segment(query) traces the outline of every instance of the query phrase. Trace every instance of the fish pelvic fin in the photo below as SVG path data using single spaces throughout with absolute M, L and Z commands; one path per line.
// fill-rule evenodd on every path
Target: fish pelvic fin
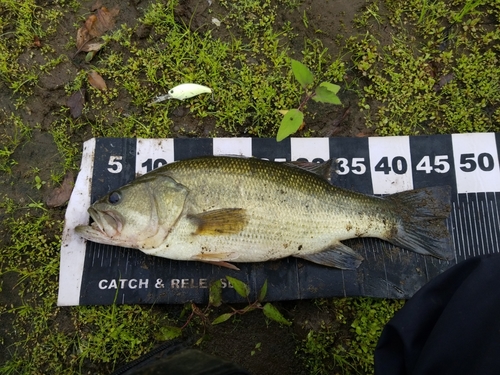
M 225 208 L 223 209 L 217 209 L 193 215 L 188 215 L 188 218 L 192 220 L 196 225 L 196 231 L 192 234 L 201 235 L 214 235 L 235 234 L 243 230 L 248 222 L 248 220 L 245 209 L 239 208 Z
M 387 240 L 397 246 L 414 251 L 420 254 L 429 255 L 446 260 L 451 260 L 455 258 L 455 254 L 451 236 L 446 224 L 446 220 L 450 214 L 451 208 L 450 200 L 451 198 L 451 189 L 448 185 L 439 187 L 425 188 L 398 193 L 385 198 L 395 204 L 397 214 L 399 219 L 398 224 L 393 232 Z
M 192 257 L 192 259 L 206 263 L 223 267 L 234 270 L 239 271 L 240 269 L 231 263 L 225 261 L 228 260 L 232 260 L 237 258 L 237 255 L 234 253 L 201 253 Z
M 359 266 L 363 260 L 363 257 L 347 246 L 339 242 L 330 246 L 326 249 L 318 253 L 303 255 L 293 255 L 296 257 L 304 259 L 321 265 L 347 270 L 353 270 L 359 267 Z
M 223 261 L 214 261 L 202 260 L 202 262 L 226 268 L 237 271 L 240 271 L 240 268 L 231 263 Z

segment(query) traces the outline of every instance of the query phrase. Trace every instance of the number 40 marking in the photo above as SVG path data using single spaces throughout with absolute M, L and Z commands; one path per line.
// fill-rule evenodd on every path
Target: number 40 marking
M 417 165 L 416 168 L 417 171 L 423 171 L 428 174 L 434 171 L 438 173 L 447 173 L 450 169 L 450 165 L 448 161 L 448 155 L 438 155 L 434 156 L 434 160 L 431 164 L 431 157 L 426 155 L 420 161 Z

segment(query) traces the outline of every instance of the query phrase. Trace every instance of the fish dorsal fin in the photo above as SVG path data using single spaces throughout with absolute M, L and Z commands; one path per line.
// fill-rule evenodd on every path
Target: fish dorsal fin
M 201 235 L 212 235 L 235 234 L 240 232 L 246 225 L 248 221 L 245 209 L 239 208 L 224 208 L 204 212 L 193 215 L 188 215 L 188 218 L 192 220 L 196 225 L 196 231 L 192 234 Z
M 339 242 L 330 246 L 324 250 L 315 254 L 301 255 L 293 255 L 295 256 L 319 264 L 342 269 L 351 270 L 358 268 L 363 259 L 363 257 L 347 246 Z
M 283 164 L 294 167 L 302 169 L 317 175 L 329 181 L 331 180 L 331 177 L 333 165 L 333 160 L 331 159 L 324 162 L 319 163 L 304 161 L 294 161 L 286 162 Z

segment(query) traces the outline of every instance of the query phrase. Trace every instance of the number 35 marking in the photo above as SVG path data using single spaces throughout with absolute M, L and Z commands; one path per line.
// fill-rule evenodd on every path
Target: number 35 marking
M 349 164 L 349 159 L 345 158 L 336 158 L 337 166 L 336 173 L 340 175 L 345 175 L 351 172 L 358 175 L 364 174 L 366 172 L 365 159 L 363 158 L 352 158 L 350 167 Z

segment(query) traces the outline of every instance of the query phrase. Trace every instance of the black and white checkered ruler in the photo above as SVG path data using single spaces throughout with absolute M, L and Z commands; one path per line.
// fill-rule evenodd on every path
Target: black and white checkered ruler
M 457 262 L 476 255 L 499 252 L 500 230 L 500 201 L 499 134 L 481 133 L 407 137 L 342 138 L 291 138 L 278 143 L 273 139 L 231 138 L 199 139 L 91 139 L 85 143 L 80 174 L 67 209 L 61 254 L 59 305 L 129 303 L 184 303 L 188 301 L 207 302 L 209 284 L 218 278 L 223 281 L 225 302 L 241 301 L 225 278 L 228 274 L 248 283 L 255 294 L 267 278 L 269 284 L 267 299 L 272 300 L 287 300 L 339 296 L 370 296 L 394 298 L 408 298 L 430 279 Z M 365 259 L 357 271 L 344 271 L 321 266 L 295 258 L 252 264 L 239 264 L 240 272 L 198 262 L 184 262 L 149 256 L 139 251 L 86 242 L 74 234 L 73 227 L 90 222 L 87 209 L 92 202 L 111 191 L 131 181 L 136 177 L 162 165 L 187 158 L 205 155 L 245 155 L 277 161 L 303 160 L 314 161 L 336 159 L 336 171 L 331 183 L 367 194 L 390 194 L 415 188 L 448 185 L 452 187 L 452 210 L 448 223 L 454 241 L 456 260 L 447 262 L 396 248 L 386 242 L 374 239 L 359 239 L 346 241 L 347 245 L 360 252 Z

